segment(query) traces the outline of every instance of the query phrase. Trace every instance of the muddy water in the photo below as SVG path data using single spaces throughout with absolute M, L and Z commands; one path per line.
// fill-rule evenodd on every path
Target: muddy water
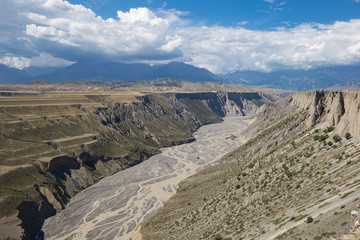
M 162 149 L 162 153 L 152 157 L 140 164 L 103 179 L 96 184 L 83 191 L 73 198 L 67 208 L 45 222 L 43 229 L 46 239 L 131 239 L 137 225 L 145 220 L 157 211 L 176 191 L 178 183 L 193 174 L 211 164 L 225 154 L 239 147 L 243 141 L 241 134 L 253 120 L 247 117 L 226 117 L 222 123 L 209 125 L 201 127 L 194 135 L 197 141 L 182 145 Z M 237 137 L 232 139 L 231 135 Z

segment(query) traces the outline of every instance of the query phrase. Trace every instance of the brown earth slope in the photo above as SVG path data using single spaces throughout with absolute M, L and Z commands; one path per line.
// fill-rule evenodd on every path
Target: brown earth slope
M 206 169 L 182 182 L 178 191 L 155 216 L 142 225 L 140 232 L 143 239 L 319 239 L 339 238 L 353 227 L 354 221 L 349 213 L 355 209 L 360 197 L 360 134 L 359 130 L 360 92 L 299 92 L 277 103 L 262 107 L 257 119 L 247 131 L 248 142 L 223 158 L 214 166 Z M 353 239 L 360 239 L 356 232 Z

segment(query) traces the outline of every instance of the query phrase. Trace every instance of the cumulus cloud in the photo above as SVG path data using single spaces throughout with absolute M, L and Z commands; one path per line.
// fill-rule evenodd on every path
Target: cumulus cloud
M 0 25 L 1 32 L 13 31 L 6 38 L 0 39 L 0 59 L 9 54 L 19 56 L 22 52 L 26 52 L 26 58 L 32 58 L 45 52 L 56 58 L 64 58 L 71 61 L 90 58 L 108 60 L 134 61 L 163 59 L 168 60 L 182 57 L 182 53 L 178 48 L 179 37 L 168 34 L 175 21 L 181 22 L 179 16 L 183 13 L 173 10 L 166 11 L 159 10 L 160 17 L 153 12 L 146 8 L 131 9 L 127 12 L 118 11 L 118 19 L 103 19 L 90 10 L 81 5 L 75 5 L 62 0 L 14 0 L 4 0 L 7 9 L 0 10 L 0 13 L 13 12 L 15 17 L 0 15 L 1 22 L 9 22 L 8 26 L 4 24 Z M 14 39 L 18 39 L 13 47 L 10 46 Z M 11 25 L 15 25 L 14 31 Z
M 20 69 L 31 66 L 30 65 L 30 61 L 29 59 L 24 57 L 10 56 L 5 56 L 0 59 L 0 63 L 3 64 Z
M 244 28 L 246 21 L 235 27 L 210 26 L 196 27 L 181 18 L 188 13 L 181 12 L 174 9 L 160 9 L 153 11 L 147 8 L 138 8 L 127 11 L 118 11 L 116 18 L 103 19 L 91 10 L 81 5 L 75 5 L 63 0 L 5 0 L 4 8 L 0 9 L 0 30 L 3 34 L 0 38 L 0 62 L 15 67 L 22 68 L 27 66 L 64 65 L 84 59 L 91 61 L 112 61 L 156 63 L 174 61 L 183 61 L 200 67 L 204 67 L 216 73 L 222 73 L 239 70 L 252 70 L 269 71 L 286 68 L 293 69 L 307 69 L 315 67 L 339 64 L 360 63 L 360 20 L 356 19 L 346 22 L 337 22 L 328 25 L 314 24 L 302 24 L 292 28 L 281 28 L 270 31 L 261 31 L 251 30 Z M 277 4 L 274 0 L 266 0 L 270 3 Z M 282 6 L 286 1 L 279 1 Z
M 21 69 L 32 66 L 35 67 L 63 67 L 75 63 L 75 62 L 68 61 L 64 59 L 56 58 L 46 53 L 40 53 L 39 55 L 31 58 L 12 56 L 7 55 L 0 58 L 0 63 L 3 64 L 20 69 Z
M 284 28 L 273 31 L 260 31 L 248 30 L 244 28 L 206 27 L 194 29 L 183 29 L 180 35 L 185 39 L 191 39 L 191 41 L 186 41 L 186 45 L 182 46 L 185 55 L 192 56 L 192 63 L 210 69 L 215 72 L 225 72 L 239 70 L 251 70 L 270 71 L 284 68 L 295 69 L 308 69 L 317 67 L 330 65 L 360 63 L 360 36 L 358 33 L 360 30 L 360 20 L 352 20 L 348 22 L 337 22 L 331 25 L 307 24 L 303 24 L 294 28 Z

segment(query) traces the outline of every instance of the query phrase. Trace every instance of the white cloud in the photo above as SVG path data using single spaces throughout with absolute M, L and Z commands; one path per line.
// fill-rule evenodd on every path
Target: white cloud
M 167 10 L 163 8 L 153 12 L 147 8 L 138 8 L 127 11 L 119 11 L 116 19 L 104 19 L 98 16 L 91 10 L 81 5 L 75 5 L 62 0 L 3 0 L 5 8 L 0 9 L 0 30 L 3 34 L 0 38 L 0 62 L 20 68 L 28 66 L 65 65 L 80 59 L 87 59 L 101 61 L 122 61 L 156 63 L 177 60 L 182 60 L 200 67 L 205 67 L 217 73 L 221 73 L 238 70 L 253 70 L 270 71 L 276 69 L 286 68 L 307 69 L 315 67 L 339 64 L 360 63 L 360 20 L 356 19 L 346 22 L 337 22 L 328 25 L 314 24 L 302 24 L 292 28 L 284 27 L 271 31 L 257 31 L 244 28 L 246 22 L 238 23 L 243 27 L 224 27 L 220 26 L 200 27 L 189 26 L 189 22 L 183 20 L 182 16 L 188 14 L 174 9 Z M 279 6 L 284 5 L 286 1 L 280 1 Z M 270 3 L 275 3 L 275 0 L 266 0 Z
M 169 55 L 169 46 L 174 44 L 168 42 L 168 33 L 171 23 L 178 20 L 177 12 L 167 12 L 166 18 L 162 18 L 155 15 L 155 13 L 146 8 L 131 9 L 127 12 L 117 11 L 118 19 L 109 19 L 105 20 L 100 17 L 95 15 L 92 11 L 80 5 L 73 5 L 61 0 L 31 0 L 34 2 L 40 2 L 38 9 L 23 13 L 31 23 L 26 25 L 26 35 L 31 37 L 32 43 L 44 42 L 42 40 L 50 41 L 63 47 L 67 45 L 72 47 L 76 47 L 80 51 L 89 51 L 93 54 L 107 54 L 113 56 L 132 57 L 136 58 L 137 55 L 146 55 L 150 59 L 152 54 L 156 57 L 162 54 Z M 37 13 L 42 12 L 42 14 Z
M 255 31 L 242 28 L 232 28 L 218 27 L 189 29 L 183 29 L 179 34 L 184 39 L 188 39 L 188 41 L 183 40 L 184 44 L 181 48 L 184 52 L 184 56 L 191 56 L 193 60 L 188 62 L 190 63 L 204 67 L 216 72 L 225 72 L 239 70 L 256 70 L 269 71 L 281 68 L 306 69 L 317 67 L 330 65 L 360 63 L 360 55 L 360 20 L 352 20 L 348 22 L 337 22 L 331 25 L 319 25 L 305 24 L 292 28 L 284 28 L 273 31 Z
M 135 9 L 133 8 L 128 12 L 126 12 L 118 11 L 117 14 L 120 20 L 120 22 L 124 23 L 128 23 L 135 24 L 133 23 L 140 24 L 161 25 L 161 24 L 168 25 L 168 21 L 164 19 L 158 17 L 151 11 L 147 8 L 139 8 Z
M 30 61 L 29 59 L 24 57 L 10 56 L 5 56 L 1 58 L 0 59 L 0 63 L 3 64 L 16 68 L 21 69 L 25 68 L 30 66 Z
M 21 69 L 32 66 L 35 67 L 54 67 L 67 66 L 74 63 L 74 62 L 69 61 L 62 59 L 56 58 L 46 53 L 40 53 L 39 55 L 31 58 L 12 56 L 5 56 L 1 58 L 0 59 L 0 63 L 3 64 L 20 69 Z
M 250 22 L 248 21 L 241 21 L 243 22 L 238 22 L 237 25 L 242 25 L 243 26 L 248 24 Z
M 29 59 L 29 66 L 40 67 L 60 67 L 67 66 L 74 63 L 76 62 L 69 61 L 62 59 L 57 58 L 52 56 L 52 55 L 45 53 L 40 53 L 39 55 Z

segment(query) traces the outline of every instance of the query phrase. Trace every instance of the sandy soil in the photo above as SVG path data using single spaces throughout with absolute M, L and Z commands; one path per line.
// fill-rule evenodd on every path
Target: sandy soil
M 150 217 L 176 192 L 178 183 L 193 174 L 208 166 L 225 154 L 239 147 L 243 142 L 241 134 L 253 120 L 249 117 L 226 117 L 223 123 L 209 125 L 201 127 L 194 135 L 197 141 L 188 144 L 162 149 L 162 153 L 152 157 L 145 162 L 106 178 L 75 196 L 66 209 L 46 221 L 43 228 L 46 239 L 131 239 L 138 224 Z M 230 139 L 231 134 L 236 136 L 235 140 Z

